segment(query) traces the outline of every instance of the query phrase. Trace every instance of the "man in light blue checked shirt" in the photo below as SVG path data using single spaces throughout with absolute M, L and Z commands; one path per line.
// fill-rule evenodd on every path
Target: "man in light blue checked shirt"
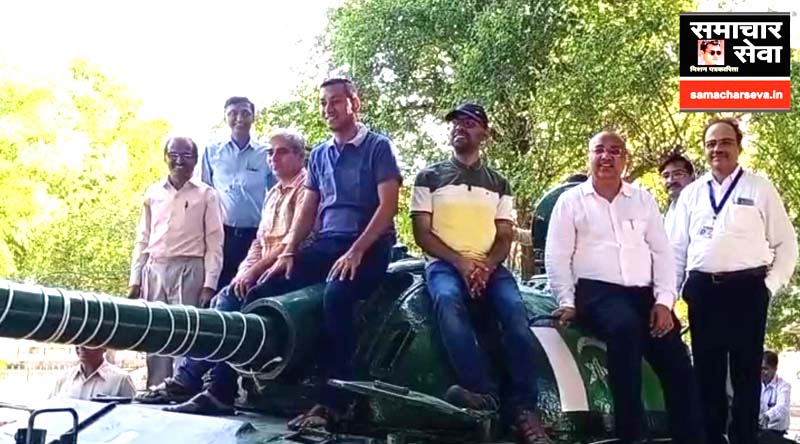
M 253 103 L 245 97 L 231 97 L 225 103 L 225 121 L 231 129 L 231 136 L 229 140 L 210 145 L 205 149 L 201 161 L 201 180 L 218 191 L 223 211 L 224 237 L 223 267 L 217 288 L 222 288 L 230 283 L 256 235 L 266 191 L 274 185 L 275 179 L 267 163 L 267 147 L 251 138 L 250 132 L 254 119 L 255 108 Z

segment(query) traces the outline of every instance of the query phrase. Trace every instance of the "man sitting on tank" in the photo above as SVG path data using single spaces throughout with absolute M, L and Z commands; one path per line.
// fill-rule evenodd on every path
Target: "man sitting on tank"
M 446 119 L 450 125 L 450 141 L 454 155 L 449 159 L 429 166 L 419 173 L 414 184 L 411 211 L 415 240 L 428 257 L 425 276 L 441 337 L 459 384 L 449 388 L 445 395 L 447 401 L 459 407 L 490 411 L 499 409 L 498 388 L 491 376 L 488 357 L 479 345 L 469 309 L 479 307 L 482 314 L 501 324 L 506 363 L 511 377 L 509 402 L 519 436 L 525 444 L 550 444 L 536 413 L 538 397 L 535 375 L 533 334 L 529 328 L 526 312 L 515 278 L 502 264 L 509 253 L 513 236 L 513 199 L 508 181 L 484 162 L 480 157 L 481 146 L 489 134 L 488 118 L 482 106 L 467 102 L 448 113 Z
M 238 311 L 248 291 L 266 278 L 266 272 L 277 260 L 278 256 L 284 252 L 285 246 L 284 241 L 290 229 L 296 210 L 304 201 L 306 173 L 304 166 L 305 140 L 300 134 L 287 130 L 277 130 L 270 136 L 267 160 L 279 181 L 268 193 L 262 211 L 261 221 L 255 239 L 231 284 L 223 288 L 216 297 L 214 308 L 225 311 Z M 189 403 L 178 406 L 175 410 L 198 413 L 232 413 L 233 396 L 227 394 L 231 387 L 220 386 L 217 381 L 233 381 L 235 391 L 235 374 L 228 364 L 182 358 L 174 377 L 138 396 L 137 401 L 145 403 L 183 403 L 194 397 Z M 215 382 L 207 393 L 202 393 L 203 375 L 213 367 L 212 378 Z
M 310 155 L 303 202 L 283 243 L 282 250 L 264 278 L 246 291 L 244 304 L 266 297 L 281 295 L 322 282 L 327 282 L 323 294 L 322 345 L 320 349 L 320 369 L 323 379 L 355 379 L 351 360 L 357 343 L 353 312 L 356 302 L 372 294 L 385 274 L 395 239 L 393 220 L 397 210 L 399 190 L 402 179 L 389 139 L 358 123 L 361 103 L 354 85 L 347 79 L 331 79 L 322 83 L 320 102 L 322 115 L 334 136 L 313 149 Z M 219 414 L 231 412 L 236 390 L 236 375 L 227 365 L 217 364 L 210 388 L 185 403 L 167 410 L 205 414 Z M 290 429 L 330 426 L 345 414 L 352 398 L 322 383 L 319 403 L 306 413 L 289 422 Z M 227 308 L 223 291 L 217 309 L 236 310 L 242 305 Z M 309 234 L 316 227 L 314 240 L 305 242 Z

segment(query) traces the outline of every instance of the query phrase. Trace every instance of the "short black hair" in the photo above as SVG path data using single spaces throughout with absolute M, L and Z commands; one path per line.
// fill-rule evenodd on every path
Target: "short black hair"
M 583 173 L 576 173 L 578 174 L 573 174 L 567 178 L 564 182 L 565 183 L 573 183 L 584 182 L 588 179 L 588 175 Z
M 223 108 L 226 109 L 230 106 L 239 104 L 244 103 L 248 104 L 251 110 L 251 112 L 255 114 L 255 107 L 252 101 L 250 101 L 247 97 L 239 96 L 234 96 L 227 99 Z
M 768 350 L 764 352 L 763 356 L 763 360 L 769 367 L 773 368 L 777 368 L 778 366 L 778 355 L 774 352 Z
M 700 47 L 701 51 L 705 52 L 706 48 L 709 46 L 719 46 L 719 41 L 715 40 L 705 40 L 701 43 Z
M 705 136 L 709 128 L 715 124 L 719 123 L 723 123 L 728 125 L 732 127 L 735 131 L 737 144 L 741 147 L 741 143 L 743 138 L 743 133 L 740 128 L 738 120 L 734 118 L 728 117 L 723 118 L 717 117 L 706 124 L 703 131 L 703 142 L 705 142 Z
M 663 172 L 666 167 L 670 164 L 675 163 L 683 163 L 685 169 L 690 176 L 695 176 L 694 168 L 690 160 L 678 151 L 674 151 L 669 153 L 660 164 L 658 170 L 659 174 Z
M 346 94 L 349 98 L 353 98 L 358 96 L 358 92 L 357 88 L 354 83 L 350 80 L 346 78 L 329 78 L 321 83 L 320 88 L 323 88 L 334 85 L 344 85 Z
M 167 156 L 168 152 L 168 147 L 173 141 L 177 139 L 181 139 L 185 140 L 189 142 L 195 156 L 199 155 L 198 147 L 194 140 L 188 137 L 169 137 L 166 141 L 164 145 L 164 155 Z

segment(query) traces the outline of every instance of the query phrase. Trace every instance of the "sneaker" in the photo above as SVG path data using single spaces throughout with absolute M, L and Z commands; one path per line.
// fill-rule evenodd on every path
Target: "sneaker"
M 470 391 L 458 385 L 452 385 L 447 391 L 444 396 L 445 401 L 458 407 L 483 411 L 497 411 L 499 407 L 499 401 L 496 395 L 489 393 L 483 394 Z
M 516 429 L 519 437 L 519 441 L 523 444 L 554 444 L 547 435 L 543 427 L 537 414 L 529 410 L 521 409 L 517 411 L 514 420 Z
M 197 394 L 197 392 L 189 390 L 172 378 L 166 378 L 163 383 L 138 394 L 133 398 L 136 402 L 147 404 L 160 404 L 183 403 L 187 401 Z

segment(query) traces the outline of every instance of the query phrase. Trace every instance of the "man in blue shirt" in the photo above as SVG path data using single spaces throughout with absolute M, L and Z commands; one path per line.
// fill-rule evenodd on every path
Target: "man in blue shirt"
M 385 275 L 396 233 L 393 222 L 397 209 L 399 189 L 402 179 L 389 139 L 358 123 L 358 114 L 361 103 L 353 84 L 346 79 L 331 79 L 321 84 L 321 102 L 322 114 L 333 133 L 333 138 L 316 146 L 310 155 L 304 201 L 295 218 L 283 252 L 267 273 L 267 278 L 250 289 L 241 304 L 217 304 L 217 310 L 235 310 L 257 299 L 280 295 L 321 282 L 327 282 L 324 292 L 322 328 L 323 345 L 320 350 L 320 368 L 325 379 L 353 380 L 352 358 L 356 345 L 356 334 L 352 312 L 356 302 L 371 295 Z M 214 370 L 210 388 L 183 404 L 167 410 L 203 414 L 230 413 L 236 391 L 236 374 L 225 365 Z M 288 423 L 290 428 L 325 426 L 342 417 L 351 399 L 347 396 L 324 384 L 318 405 Z M 314 239 L 308 242 L 307 237 L 316 226 Z
M 267 158 L 267 148 L 251 138 L 250 133 L 255 114 L 254 104 L 245 97 L 230 97 L 225 104 L 225 121 L 231 129 L 231 136 L 229 140 L 207 146 L 201 160 L 201 180 L 218 191 L 223 210 L 224 238 L 223 265 L 217 288 L 223 288 L 230 283 L 256 235 L 266 191 L 274 185 L 275 179 L 268 165 Z

